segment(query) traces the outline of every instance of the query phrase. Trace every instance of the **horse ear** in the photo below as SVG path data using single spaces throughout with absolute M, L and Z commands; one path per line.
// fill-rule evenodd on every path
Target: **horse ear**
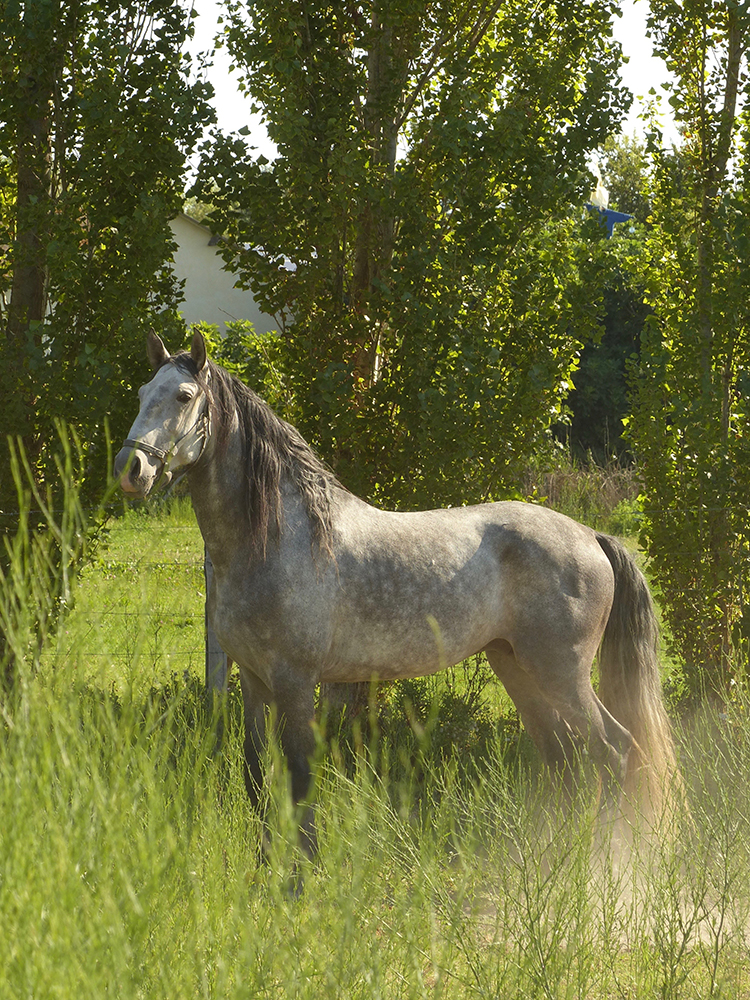
M 203 336 L 197 329 L 193 335 L 191 350 L 191 357 L 199 373 L 206 365 L 207 355 L 205 343 Z
M 154 370 L 158 369 L 169 360 L 170 356 L 161 339 L 153 330 L 150 330 L 147 339 L 147 354 L 149 362 Z

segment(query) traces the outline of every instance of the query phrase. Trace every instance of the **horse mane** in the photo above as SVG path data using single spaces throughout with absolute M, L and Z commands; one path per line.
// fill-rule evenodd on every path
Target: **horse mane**
M 211 360 L 207 361 L 208 377 L 198 371 L 189 353 L 180 353 L 169 360 L 186 369 L 206 393 L 213 429 L 220 455 L 226 448 L 236 415 L 244 466 L 243 488 L 245 509 L 255 549 L 265 557 L 270 531 L 279 535 L 283 529 L 282 477 L 287 474 L 299 492 L 312 527 L 313 540 L 320 550 L 332 555 L 331 501 L 334 488 L 344 488 L 333 473 L 318 457 L 295 427 L 278 417 L 267 403 L 244 383 Z

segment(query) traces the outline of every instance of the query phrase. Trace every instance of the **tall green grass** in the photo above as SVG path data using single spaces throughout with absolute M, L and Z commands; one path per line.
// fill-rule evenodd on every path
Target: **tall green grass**
M 28 460 L 21 442 L 9 439 L 10 468 L 16 491 L 18 510 L 0 510 L 0 694 L 22 682 L 25 675 L 37 668 L 57 624 L 71 604 L 78 571 L 96 544 L 104 518 L 105 497 L 93 510 L 86 509 L 81 499 L 79 485 L 85 460 L 83 448 L 75 435 L 64 424 L 57 424 L 58 450 L 53 461 L 58 475 L 44 487 L 38 483 L 37 471 Z
M 262 823 L 247 807 L 242 781 L 236 695 L 229 695 L 226 741 L 216 756 L 212 720 L 196 682 L 119 697 L 90 686 L 76 687 L 59 675 L 30 683 L 12 715 L 5 718 L 0 745 L 0 997 L 377 997 L 396 998 L 551 997 L 748 997 L 748 920 L 750 916 L 747 772 L 750 754 L 746 719 L 710 720 L 694 727 L 683 746 L 693 821 L 674 842 L 615 847 L 611 855 L 595 845 L 589 820 L 563 821 L 549 801 L 542 778 L 527 767 L 507 766 L 501 745 L 489 747 L 485 768 L 470 780 L 454 761 L 420 771 L 419 795 L 406 773 L 393 783 L 364 754 L 348 774 L 324 761 L 316 788 L 320 852 L 314 863 L 299 857 L 282 762 L 269 754 L 268 848 L 261 857 Z M 305 887 L 297 896 L 291 889 L 301 868 Z
M 522 488 L 525 495 L 557 510 L 597 530 L 619 535 L 635 536 L 639 533 L 642 514 L 639 499 L 641 486 L 635 466 L 612 459 L 602 466 L 592 460 L 580 461 L 563 448 L 550 446 L 539 451 L 527 468 Z
M 242 777 L 240 696 L 232 686 L 223 702 L 208 706 L 197 665 L 167 648 L 203 610 L 199 570 L 202 551 L 186 506 L 180 505 L 160 516 L 133 512 L 112 527 L 108 546 L 87 569 L 34 668 L 22 663 L 23 682 L 0 702 L 0 998 L 124 998 L 450 998 L 750 998 L 750 789 L 750 724 L 743 710 L 693 719 L 679 730 L 688 807 L 673 838 L 619 830 L 611 842 L 591 816 L 587 794 L 564 813 L 513 720 L 499 716 L 476 687 L 477 712 L 441 716 L 421 687 L 412 693 L 409 726 L 382 728 L 377 739 L 345 756 L 320 747 L 316 800 L 319 852 L 313 862 L 300 855 L 283 762 L 274 747 L 268 752 L 264 819 L 249 810 Z M 34 599 L 24 580 L 5 578 L 20 608 Z M 150 640 L 154 612 L 163 622 L 164 648 Z M 452 689 L 458 703 L 472 682 L 467 678 Z M 217 752 L 219 721 L 225 737 Z

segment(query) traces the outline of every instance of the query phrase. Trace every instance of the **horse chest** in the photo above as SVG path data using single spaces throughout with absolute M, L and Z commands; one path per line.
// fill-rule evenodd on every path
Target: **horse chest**
M 325 616 L 315 609 L 313 598 L 316 587 L 303 577 L 296 581 L 282 574 L 264 572 L 248 575 L 244 578 L 228 578 L 217 580 L 211 602 L 213 627 L 222 647 L 230 657 L 262 678 L 280 661 L 296 662 L 320 658 L 325 647 Z

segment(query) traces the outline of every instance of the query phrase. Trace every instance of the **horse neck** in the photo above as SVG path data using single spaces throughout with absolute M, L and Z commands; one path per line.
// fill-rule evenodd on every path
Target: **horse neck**
M 190 470 L 188 477 L 193 508 L 207 549 L 215 569 L 219 571 L 225 566 L 229 566 L 247 547 L 249 563 L 251 544 L 251 538 L 243 537 L 244 507 L 242 459 L 238 436 L 235 432 L 230 437 L 225 453 L 219 456 L 213 442 L 209 441 L 198 467 Z
M 234 566 L 241 565 L 246 568 L 263 557 L 256 549 L 247 519 L 246 496 L 243 488 L 244 460 L 238 430 L 230 432 L 225 452 L 219 455 L 213 442 L 209 442 L 203 457 L 197 467 L 188 473 L 192 503 L 201 532 L 215 570 L 219 573 Z M 288 527 L 299 522 L 298 514 L 304 506 L 298 490 L 285 476 L 281 484 L 284 512 L 284 520 Z

